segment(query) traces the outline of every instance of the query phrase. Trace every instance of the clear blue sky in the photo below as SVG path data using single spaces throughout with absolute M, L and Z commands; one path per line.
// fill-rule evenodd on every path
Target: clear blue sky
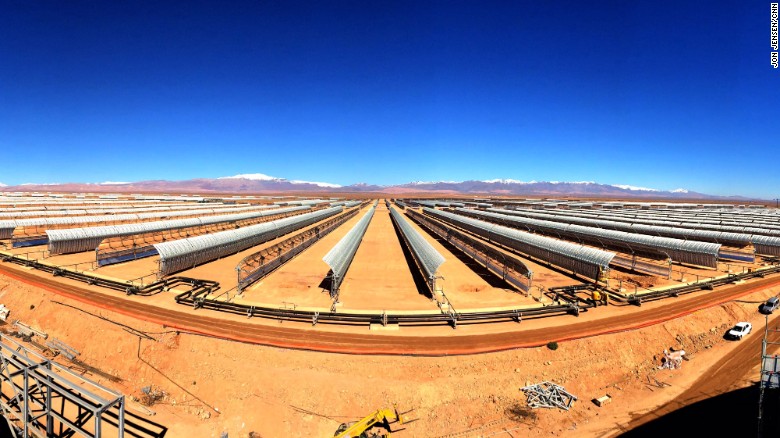
M 769 67 L 769 2 L 599 1 L 595 2 L 373 1 L 332 2 L 260 1 L 239 2 L 55 1 L 2 0 L 0 19 L 0 182 L 11 185 L 29 182 L 88 182 L 215 177 L 258 172 L 286 178 L 347 184 L 362 182 L 389 184 L 413 181 L 513 178 L 523 180 L 592 181 L 670 189 L 681 187 L 710 194 L 774 197 L 780 195 L 780 174 L 777 163 L 780 146 L 780 72 Z

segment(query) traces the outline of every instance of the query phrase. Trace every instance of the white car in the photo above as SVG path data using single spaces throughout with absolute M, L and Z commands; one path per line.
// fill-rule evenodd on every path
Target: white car
M 750 333 L 752 329 L 752 324 L 748 322 L 739 322 L 731 329 L 727 333 L 727 337 L 731 339 L 740 340 L 746 335 Z
M 766 314 L 770 314 L 774 312 L 780 305 L 780 299 L 776 296 L 768 299 L 766 303 L 762 304 L 760 308 L 760 312 Z

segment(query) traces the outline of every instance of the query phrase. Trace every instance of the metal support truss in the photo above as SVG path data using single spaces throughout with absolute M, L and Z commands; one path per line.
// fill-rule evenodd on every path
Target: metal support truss
M 68 437 L 72 436 L 95 437 L 125 436 L 125 403 L 124 396 L 87 379 L 53 362 L 36 352 L 27 348 L 6 336 L 0 334 L 0 408 L 13 432 L 19 437 Z

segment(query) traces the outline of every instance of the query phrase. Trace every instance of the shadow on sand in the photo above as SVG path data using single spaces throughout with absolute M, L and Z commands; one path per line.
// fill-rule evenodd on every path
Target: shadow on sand
M 622 434 L 621 437 L 657 437 L 672 434 L 678 436 L 709 436 L 758 437 L 758 412 L 759 388 L 757 384 L 752 386 L 736 390 L 697 402 L 655 419 Z M 761 437 L 780 437 L 780 392 L 776 390 L 767 390 L 764 396 L 764 418 Z M 638 414 L 635 419 L 642 417 Z

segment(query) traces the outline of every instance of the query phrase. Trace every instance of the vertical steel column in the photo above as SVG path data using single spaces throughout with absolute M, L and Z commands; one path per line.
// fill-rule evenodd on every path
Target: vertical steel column
M 102 413 L 103 411 L 99 409 L 92 411 L 95 423 L 95 437 L 101 437 L 101 421 Z
M 122 395 L 119 400 L 119 416 L 118 418 L 119 424 L 118 437 L 124 437 L 125 415 L 125 397 L 126 396 Z
M 23 383 L 23 406 L 22 419 L 24 424 L 23 427 L 23 438 L 28 438 L 28 420 L 29 416 L 28 397 L 28 368 L 25 364 L 23 375 L 24 376 Z
M 53 436 L 53 418 L 51 414 L 51 377 L 47 375 L 47 385 L 46 408 L 46 426 L 47 436 Z M 46 368 L 50 369 L 50 365 Z

